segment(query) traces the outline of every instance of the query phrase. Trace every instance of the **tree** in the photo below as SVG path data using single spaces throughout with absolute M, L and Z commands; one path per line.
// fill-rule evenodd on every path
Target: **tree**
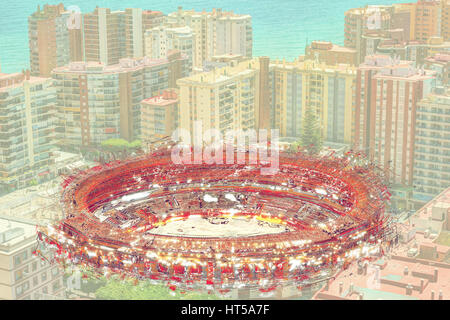
M 124 139 L 109 139 L 101 142 L 101 147 L 105 150 L 113 152 L 122 151 L 127 148 L 129 147 L 129 142 Z
M 98 299 L 107 300 L 176 300 L 180 299 L 205 300 L 221 299 L 215 295 L 211 294 L 196 292 L 190 292 L 182 293 L 178 290 L 173 291 L 163 284 L 152 284 L 148 281 L 140 281 L 134 284 L 132 280 L 125 280 L 121 281 L 117 279 L 109 279 L 106 285 L 98 289 L 95 294 Z
M 141 150 L 142 144 L 140 140 L 135 140 L 129 143 L 127 140 L 118 138 L 116 139 L 109 139 L 101 142 L 100 148 L 104 153 L 108 153 L 112 155 L 114 159 L 119 158 L 126 158 L 130 154 L 134 152 Z
M 141 148 L 142 144 L 140 140 L 135 140 L 130 143 L 129 142 L 128 148 L 134 150 L 139 150 Z
M 307 108 L 305 112 L 305 116 L 302 122 L 302 130 L 301 134 L 300 143 L 301 147 L 305 149 L 308 153 L 313 154 L 319 154 L 322 148 L 322 140 L 320 126 L 319 122 L 314 112 L 311 108 Z
M 292 143 L 289 146 L 288 151 L 291 152 L 298 152 L 299 148 L 300 146 L 301 148 L 301 144 L 300 141 L 296 141 Z

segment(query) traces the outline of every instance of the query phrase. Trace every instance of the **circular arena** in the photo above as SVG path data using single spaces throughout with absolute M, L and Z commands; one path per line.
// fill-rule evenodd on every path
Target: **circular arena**
M 190 289 L 205 288 L 225 292 L 234 288 L 252 287 L 266 293 L 288 283 L 300 289 L 329 277 L 337 270 L 359 259 L 365 259 L 380 252 L 380 248 L 385 241 L 389 223 L 384 214 L 386 202 L 390 195 L 374 167 L 365 161 L 357 161 L 357 155 L 348 154 L 343 157 L 331 155 L 315 158 L 302 153 L 280 153 L 278 174 L 262 175 L 260 169 L 262 165 L 234 164 L 205 164 L 177 165 L 172 162 L 170 146 L 164 146 L 146 155 L 95 167 L 67 178 L 63 185 L 62 203 L 65 219 L 57 225 L 39 229 L 38 236 L 41 244 L 54 249 L 56 260 L 62 264 L 82 265 L 92 268 L 102 274 L 119 274 L 136 278 L 167 282 L 171 286 Z

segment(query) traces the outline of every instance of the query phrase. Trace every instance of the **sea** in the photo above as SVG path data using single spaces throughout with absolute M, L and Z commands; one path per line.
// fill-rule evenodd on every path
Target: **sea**
M 213 8 L 220 8 L 233 11 L 240 14 L 248 14 L 252 16 L 253 32 L 253 56 L 267 55 L 274 59 L 282 59 L 291 60 L 303 54 L 306 44 L 314 40 L 331 41 L 342 46 L 344 39 L 344 14 L 347 9 L 369 5 L 378 5 L 408 2 L 408 0 L 282 0 L 70 0 L 66 1 L 10 0 L 0 0 L 2 11 L 0 18 L 0 67 L 2 73 L 18 72 L 29 67 L 28 33 L 27 22 L 27 17 L 36 10 L 39 4 L 42 8 L 45 3 L 54 4 L 63 2 L 66 7 L 77 6 L 83 12 L 90 12 L 97 6 L 110 8 L 114 10 L 122 10 L 126 8 L 140 8 L 161 11 L 166 14 L 176 11 L 179 5 L 186 9 L 205 10 L 209 11 Z

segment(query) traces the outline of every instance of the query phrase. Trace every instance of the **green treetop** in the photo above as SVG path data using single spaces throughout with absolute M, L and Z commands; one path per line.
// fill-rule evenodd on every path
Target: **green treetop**
M 318 119 L 311 108 L 306 108 L 305 115 L 302 122 L 302 130 L 300 140 L 300 144 L 302 148 L 311 154 L 317 154 L 321 151 L 322 145 L 322 138 L 321 134 L 320 125 Z

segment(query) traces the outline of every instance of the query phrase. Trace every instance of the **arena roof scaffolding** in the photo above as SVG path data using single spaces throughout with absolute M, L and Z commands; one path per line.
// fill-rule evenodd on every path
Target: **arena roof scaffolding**
M 375 167 L 355 154 L 347 153 L 343 158 L 332 155 L 317 158 L 301 153 L 280 153 L 279 172 L 275 175 L 260 175 L 260 165 L 234 164 L 208 164 L 176 165 L 171 160 L 170 145 L 165 145 L 146 155 L 95 167 L 65 179 L 62 200 L 65 219 L 57 225 L 39 229 L 38 234 L 41 244 L 55 248 L 55 260 L 65 265 L 70 264 L 90 266 L 102 274 L 123 274 L 140 279 L 144 278 L 167 282 L 172 287 L 213 289 L 222 292 L 238 287 L 252 287 L 266 293 L 285 283 L 295 284 L 299 288 L 328 277 L 336 270 L 357 259 L 365 259 L 379 252 L 381 243 L 389 240 L 389 219 L 384 216 L 385 204 L 390 195 Z

